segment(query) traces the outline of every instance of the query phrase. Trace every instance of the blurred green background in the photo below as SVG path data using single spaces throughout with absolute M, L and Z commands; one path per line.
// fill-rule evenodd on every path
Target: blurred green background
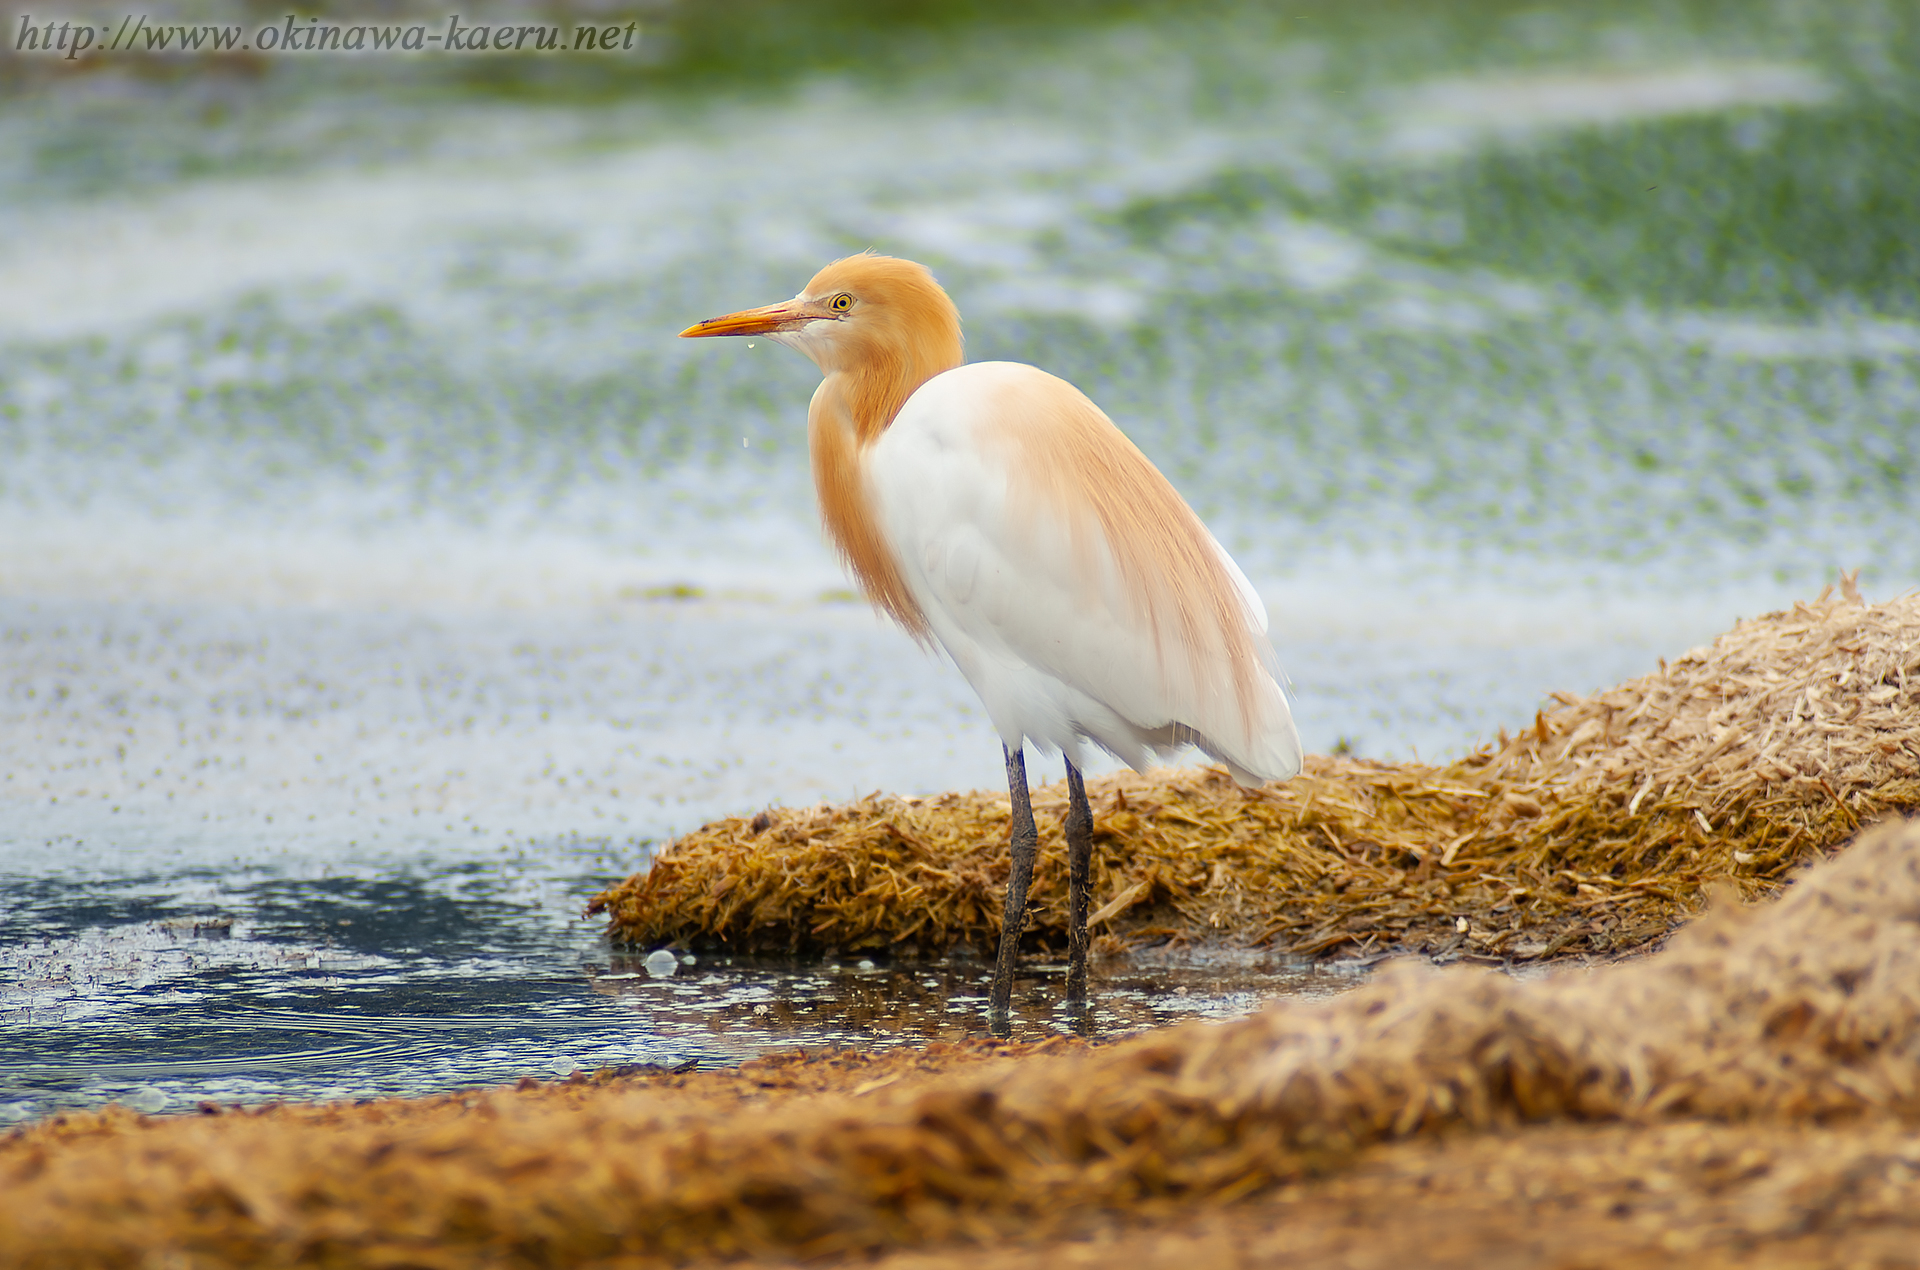
M 10 224 L 0 319 L 0 505 L 44 513 L 101 507 L 158 520 L 206 514 L 352 528 L 417 520 L 561 526 L 621 553 L 696 550 L 707 526 L 753 510 L 803 534 L 808 517 L 798 421 L 812 371 L 793 357 L 678 347 L 669 334 L 690 318 L 791 293 L 829 255 L 871 246 L 927 260 L 968 313 L 971 356 L 1030 360 L 1073 378 L 1109 409 L 1264 576 L 1332 555 L 1431 562 L 1531 579 L 1625 569 L 1669 587 L 1747 578 L 1804 590 L 1839 566 L 1864 564 L 1883 585 L 1920 581 L 1912 496 L 1920 453 L 1920 100 L 1920 5 L 1892 0 L 1027 4 L 751 1 L 460 10 L 466 19 L 639 24 L 635 53 L 530 56 L 110 55 L 70 61 L 9 53 L 0 122 L 0 184 Z M 286 214 L 280 264 L 222 262 L 236 190 L 255 200 L 249 225 Z M 326 19 L 445 23 L 445 6 L 347 3 L 298 11 Z M 62 251 L 112 275 L 115 249 L 138 255 L 142 282 L 63 283 Z M 275 24 L 280 6 L 183 6 L 178 20 Z M 178 286 L 157 276 L 179 243 Z

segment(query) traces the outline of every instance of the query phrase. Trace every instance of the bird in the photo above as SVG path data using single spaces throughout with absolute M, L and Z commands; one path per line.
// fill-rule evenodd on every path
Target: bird
M 1092 817 L 1082 773 L 1090 750 L 1105 751 L 1138 770 L 1191 744 L 1216 760 L 1243 786 L 1287 779 L 1301 770 L 1301 746 L 1259 596 L 1235 562 L 1166 478 L 1094 402 L 1072 384 L 1032 365 L 1007 361 L 965 362 L 960 312 L 929 269 L 917 262 L 867 251 L 828 263 L 793 298 L 694 323 L 680 337 L 759 336 L 803 353 L 823 372 L 806 418 L 810 464 L 825 535 L 870 603 L 924 646 L 943 650 L 978 696 L 1002 744 L 1011 805 L 1010 870 L 989 1005 L 990 1027 L 1004 1034 L 1037 846 L 1024 752 L 1062 755 L 1068 784 L 1069 939 L 1068 1004 L 1085 1011 Z

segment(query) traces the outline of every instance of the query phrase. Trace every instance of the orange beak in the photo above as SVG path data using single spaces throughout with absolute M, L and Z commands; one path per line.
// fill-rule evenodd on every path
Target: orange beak
M 795 328 L 808 322 L 838 315 L 816 305 L 790 300 L 701 321 L 680 332 L 682 338 L 722 336 L 762 335 Z

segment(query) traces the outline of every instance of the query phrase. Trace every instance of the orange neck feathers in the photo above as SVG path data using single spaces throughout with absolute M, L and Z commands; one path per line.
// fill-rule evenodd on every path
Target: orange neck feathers
M 847 316 L 795 341 L 826 373 L 809 409 L 809 451 L 824 527 L 868 599 L 923 643 L 931 638 L 927 620 L 906 586 L 897 563 L 876 522 L 864 472 L 864 452 L 884 433 L 912 393 L 934 376 L 963 364 L 959 313 L 929 272 L 919 264 L 882 256 L 860 255 L 832 263 L 815 276 L 801 295 L 831 308 L 837 296 L 852 296 Z

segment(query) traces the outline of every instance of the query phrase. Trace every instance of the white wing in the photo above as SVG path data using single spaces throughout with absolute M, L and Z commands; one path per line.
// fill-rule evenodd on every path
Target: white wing
M 1066 518 L 1015 505 L 1013 465 L 1021 456 L 995 440 L 1007 436 L 1009 403 L 1071 387 L 1028 366 L 982 362 L 946 372 L 920 387 L 866 457 L 866 479 L 879 524 L 936 636 L 980 697 L 1001 737 L 1012 747 L 1026 740 L 1077 759 L 1088 739 L 1136 767 L 1191 740 L 1224 762 L 1246 783 L 1294 775 L 1300 766 L 1299 740 L 1279 684 L 1266 670 L 1250 701 L 1227 684 L 1228 668 L 1196 663 L 1207 652 L 1186 647 L 1169 626 L 1147 620 L 1129 594 L 1104 536 L 1083 518 L 1078 544 Z M 1266 611 L 1243 574 L 1214 542 L 1222 558 L 1265 644 Z M 1046 411 L 1013 420 L 1014 427 L 1046 427 Z

